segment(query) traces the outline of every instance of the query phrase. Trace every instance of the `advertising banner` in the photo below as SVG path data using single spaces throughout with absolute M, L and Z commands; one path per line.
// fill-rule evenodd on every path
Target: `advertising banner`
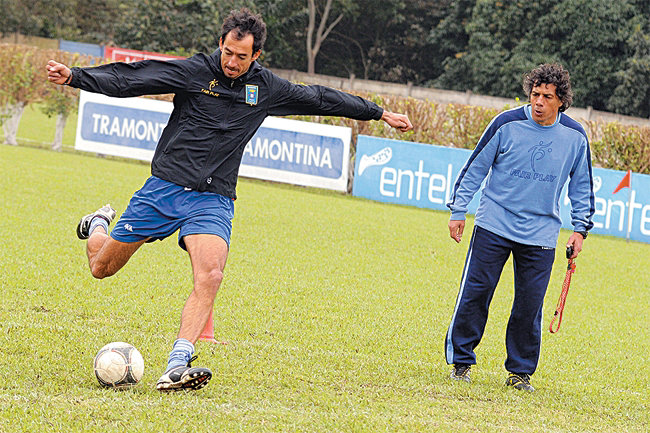
M 385 139 L 360 135 L 357 140 L 357 148 L 353 189 L 353 195 L 384 202 L 394 203 L 447 211 L 446 203 L 449 199 L 457 176 L 471 154 L 470 150 Z M 626 172 L 597 168 L 593 168 L 595 202 L 594 227 L 590 232 L 622 237 L 650 243 L 650 176 L 632 173 L 629 187 L 623 188 L 614 195 L 614 191 L 624 178 Z M 570 205 L 565 184 L 560 201 L 560 212 L 563 228 L 572 229 L 570 222 Z M 474 214 L 478 206 L 479 191 L 468 207 L 469 213 Z
M 600 168 L 594 168 L 593 173 L 595 200 L 595 213 L 593 218 L 594 226 L 591 232 L 621 237 L 628 237 L 629 232 L 629 239 L 650 243 L 650 175 L 631 173 L 630 185 L 615 193 L 614 192 L 625 177 L 626 172 Z M 565 186 L 564 197 L 560 207 L 563 223 L 570 221 L 570 205 Z M 563 224 L 567 229 L 571 226 L 567 224 Z
M 380 201 L 448 211 L 446 204 L 451 194 L 456 177 L 472 152 L 465 149 L 458 149 L 358 135 L 353 190 L 353 195 Z M 475 213 L 478 206 L 478 197 L 474 197 L 469 206 L 470 213 Z
M 59 49 L 63 51 L 79 53 L 85 55 L 103 58 L 104 56 L 104 50 L 103 46 L 95 44 L 75 42 L 62 39 L 59 42 Z
M 239 174 L 243 176 L 272 180 L 304 186 L 311 186 L 342 191 L 347 191 L 351 128 L 311 123 L 282 118 L 268 117 L 245 148 Z
M 186 57 L 176 56 L 159 53 L 135 50 L 110 46 L 104 46 L 104 56 L 112 62 L 126 62 L 128 63 L 137 61 L 150 59 L 159 60 L 184 59 Z
M 158 141 L 173 109 L 173 105 L 169 102 L 140 98 L 114 98 L 99 94 L 81 91 L 75 145 L 74 149 L 141 160 L 151 161 Z
M 289 119 L 268 117 L 245 147 L 239 174 L 243 176 L 295 184 L 343 191 L 347 190 L 351 128 L 303 122 Z M 173 109 L 173 103 L 142 98 L 114 98 L 81 90 L 75 148 L 79 150 L 142 160 L 151 161 L 158 141 Z

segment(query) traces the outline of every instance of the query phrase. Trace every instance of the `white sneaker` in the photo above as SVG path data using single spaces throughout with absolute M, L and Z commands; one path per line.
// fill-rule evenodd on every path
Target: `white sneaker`
M 167 392 L 171 391 L 192 390 L 197 390 L 206 386 L 213 375 L 209 369 L 200 367 L 191 367 L 191 363 L 198 357 L 194 355 L 186 365 L 173 368 L 162 375 L 156 384 L 156 388 L 160 391 Z
M 87 239 L 90 235 L 89 231 L 91 222 L 95 217 L 99 217 L 105 220 L 109 225 L 116 216 L 116 211 L 109 205 L 111 204 L 107 204 L 96 211 L 81 218 L 76 231 L 79 239 Z

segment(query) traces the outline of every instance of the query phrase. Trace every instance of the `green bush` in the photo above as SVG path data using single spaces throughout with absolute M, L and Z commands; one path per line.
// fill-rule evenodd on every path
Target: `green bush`
M 630 126 L 615 122 L 589 121 L 588 126 L 588 132 L 590 136 L 592 153 L 592 162 L 597 166 L 619 170 L 631 170 L 638 173 L 650 174 L 650 127 Z

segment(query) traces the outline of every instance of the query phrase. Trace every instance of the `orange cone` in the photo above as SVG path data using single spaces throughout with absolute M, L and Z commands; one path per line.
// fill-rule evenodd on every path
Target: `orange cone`
M 211 342 L 215 343 L 217 342 L 214 337 L 214 329 L 213 314 L 211 310 L 208 320 L 204 329 L 200 335 L 198 340 Z
M 214 337 L 214 326 L 213 313 L 211 310 L 208 320 L 204 329 L 199 337 L 199 340 L 213 343 L 217 344 L 228 344 L 225 342 L 221 342 L 217 341 Z

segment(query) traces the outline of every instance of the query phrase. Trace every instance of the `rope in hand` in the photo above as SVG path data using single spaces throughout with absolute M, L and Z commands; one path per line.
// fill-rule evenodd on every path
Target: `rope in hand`
M 575 272 L 576 266 L 573 259 L 571 257 L 573 254 L 573 246 L 569 246 L 566 251 L 566 255 L 568 262 L 567 270 L 562 289 L 560 296 L 556 305 L 556 309 L 552 320 L 551 321 L 549 328 L 550 333 L 556 333 L 559 329 L 562 321 L 562 317 L 567 295 L 569 290 L 571 279 L 572 274 Z M 557 326 L 555 330 L 553 328 L 554 323 L 557 318 L 558 320 Z

